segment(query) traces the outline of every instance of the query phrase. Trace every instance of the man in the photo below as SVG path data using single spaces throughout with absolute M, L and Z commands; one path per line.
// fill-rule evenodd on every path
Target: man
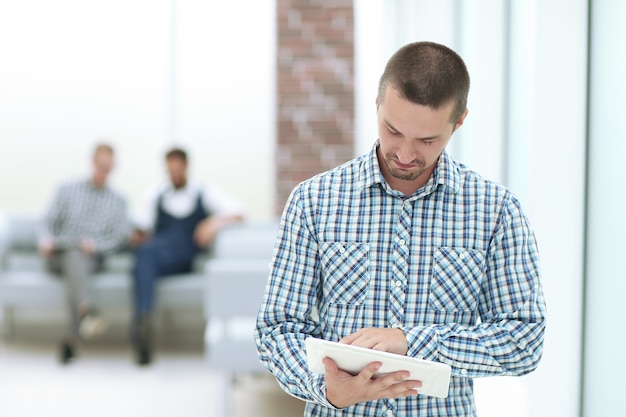
M 61 275 L 64 280 L 70 317 L 68 337 L 61 344 L 60 357 L 61 363 L 67 363 L 76 355 L 81 339 L 88 338 L 104 330 L 104 322 L 99 318 L 93 305 L 90 292 L 93 279 L 92 274 L 99 270 L 104 256 L 123 245 L 127 240 L 130 233 L 130 223 L 128 219 L 125 199 L 106 184 L 114 163 L 114 150 L 109 144 L 100 144 L 95 149 L 93 157 L 93 173 L 89 179 L 69 182 L 59 188 L 45 217 L 39 239 L 39 249 L 42 256 L 47 259 L 51 270 Z
M 137 362 L 142 365 L 150 364 L 152 355 L 152 315 L 154 308 L 155 287 L 159 278 L 167 275 L 191 272 L 194 256 L 209 247 L 220 229 L 231 223 L 243 220 L 243 212 L 240 205 L 214 187 L 202 189 L 198 184 L 190 183 L 187 178 L 188 159 L 185 150 L 175 148 L 166 153 L 166 162 L 169 180 L 150 194 L 144 209 L 135 220 L 138 231 L 132 241 L 137 246 L 134 272 L 135 294 L 133 342 L 135 346 Z
M 298 185 L 291 194 L 283 214 L 268 283 L 257 321 L 256 338 L 259 357 L 285 390 L 306 401 L 306 416 L 475 416 L 472 378 L 499 375 L 521 375 L 533 371 L 541 358 L 545 320 L 545 311 L 535 238 L 516 198 L 506 188 L 488 181 L 452 159 L 444 150 L 452 135 L 465 122 L 469 77 L 464 62 L 455 52 L 442 45 L 424 42 L 405 45 L 390 59 L 381 78 L 376 102 L 379 138 L 371 152 Z M 407 380 L 408 372 L 400 371 L 372 379 L 381 362 L 371 363 L 354 376 L 339 369 L 331 358 L 324 358 L 325 375 L 313 374 L 307 369 L 304 342 L 308 336 L 449 364 L 453 370 L 448 397 L 444 399 L 419 395 L 421 381 Z

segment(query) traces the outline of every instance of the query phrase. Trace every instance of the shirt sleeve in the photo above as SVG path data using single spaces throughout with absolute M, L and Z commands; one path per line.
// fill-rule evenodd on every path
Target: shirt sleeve
M 257 320 L 255 335 L 258 353 L 262 363 L 276 378 L 280 386 L 285 390 L 300 399 L 332 407 L 326 398 L 324 376 L 311 373 L 306 365 L 305 340 L 307 336 L 320 337 L 321 333 L 318 322 L 312 317 L 319 287 L 319 275 L 317 242 L 308 227 L 309 223 L 303 214 L 301 204 L 300 193 L 297 188 L 291 194 L 282 217 L 270 271 L 270 275 Z
M 157 186 L 145 192 L 138 207 L 134 212 L 132 219 L 133 226 L 142 231 L 151 231 L 154 229 L 157 215 L 157 204 L 159 195 L 161 191 Z
M 61 223 L 66 212 L 66 205 L 68 201 L 67 185 L 63 185 L 57 189 L 53 197 L 50 205 L 45 213 L 37 231 L 39 245 L 45 242 L 53 243 L 57 240 L 55 236 L 55 230 L 59 223 Z
M 407 355 L 446 363 L 452 366 L 454 375 L 464 377 L 479 377 L 501 375 L 523 375 L 535 369 L 542 355 L 546 308 L 540 278 L 538 251 L 534 235 L 516 200 L 510 196 L 502 208 L 500 219 L 487 254 L 487 260 L 479 303 L 480 323 L 471 327 L 452 323 L 417 327 L 404 329 L 409 347 Z
M 242 204 L 232 197 L 217 187 L 213 186 L 204 188 L 202 198 L 205 210 L 213 215 L 222 216 L 245 216 L 245 211 Z

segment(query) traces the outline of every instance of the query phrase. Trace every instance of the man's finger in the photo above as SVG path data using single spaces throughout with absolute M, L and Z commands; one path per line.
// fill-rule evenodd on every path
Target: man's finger
M 335 373 L 339 371 L 339 370 L 334 360 L 329 357 L 326 357 L 322 359 L 322 361 L 325 367 L 326 372 L 333 373 Z
M 339 342 L 342 343 L 348 344 L 352 344 L 352 342 L 358 338 L 359 334 L 358 331 L 357 333 L 353 333 L 346 336 L 342 338 Z
M 378 361 L 375 361 L 370 363 L 360 371 L 357 377 L 364 381 L 366 381 L 372 379 L 377 371 L 379 370 L 382 365 L 382 363 Z

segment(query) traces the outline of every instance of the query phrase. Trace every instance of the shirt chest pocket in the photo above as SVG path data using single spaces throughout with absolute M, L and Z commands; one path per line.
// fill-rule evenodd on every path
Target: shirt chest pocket
M 485 263 L 485 256 L 482 251 L 452 247 L 441 247 L 436 250 L 434 256 L 429 301 L 432 308 L 441 311 L 475 311 L 477 307 Z
M 323 281 L 323 295 L 327 302 L 338 304 L 360 304 L 365 300 L 370 280 L 370 274 L 369 245 L 362 243 L 326 242 L 321 244 L 320 251 Z

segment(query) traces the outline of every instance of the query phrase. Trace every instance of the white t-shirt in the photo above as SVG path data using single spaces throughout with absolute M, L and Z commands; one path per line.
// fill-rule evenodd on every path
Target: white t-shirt
M 188 216 L 195 210 L 199 193 L 202 193 L 202 202 L 205 210 L 212 215 L 222 216 L 237 215 L 244 215 L 245 213 L 241 204 L 215 186 L 203 187 L 196 183 L 188 182 L 185 188 L 175 189 L 169 181 L 154 188 L 148 192 L 144 199 L 144 203 L 140 207 L 134 217 L 135 226 L 141 230 L 153 230 L 157 219 L 159 197 L 163 195 L 162 202 L 163 210 L 174 217 L 183 218 Z

